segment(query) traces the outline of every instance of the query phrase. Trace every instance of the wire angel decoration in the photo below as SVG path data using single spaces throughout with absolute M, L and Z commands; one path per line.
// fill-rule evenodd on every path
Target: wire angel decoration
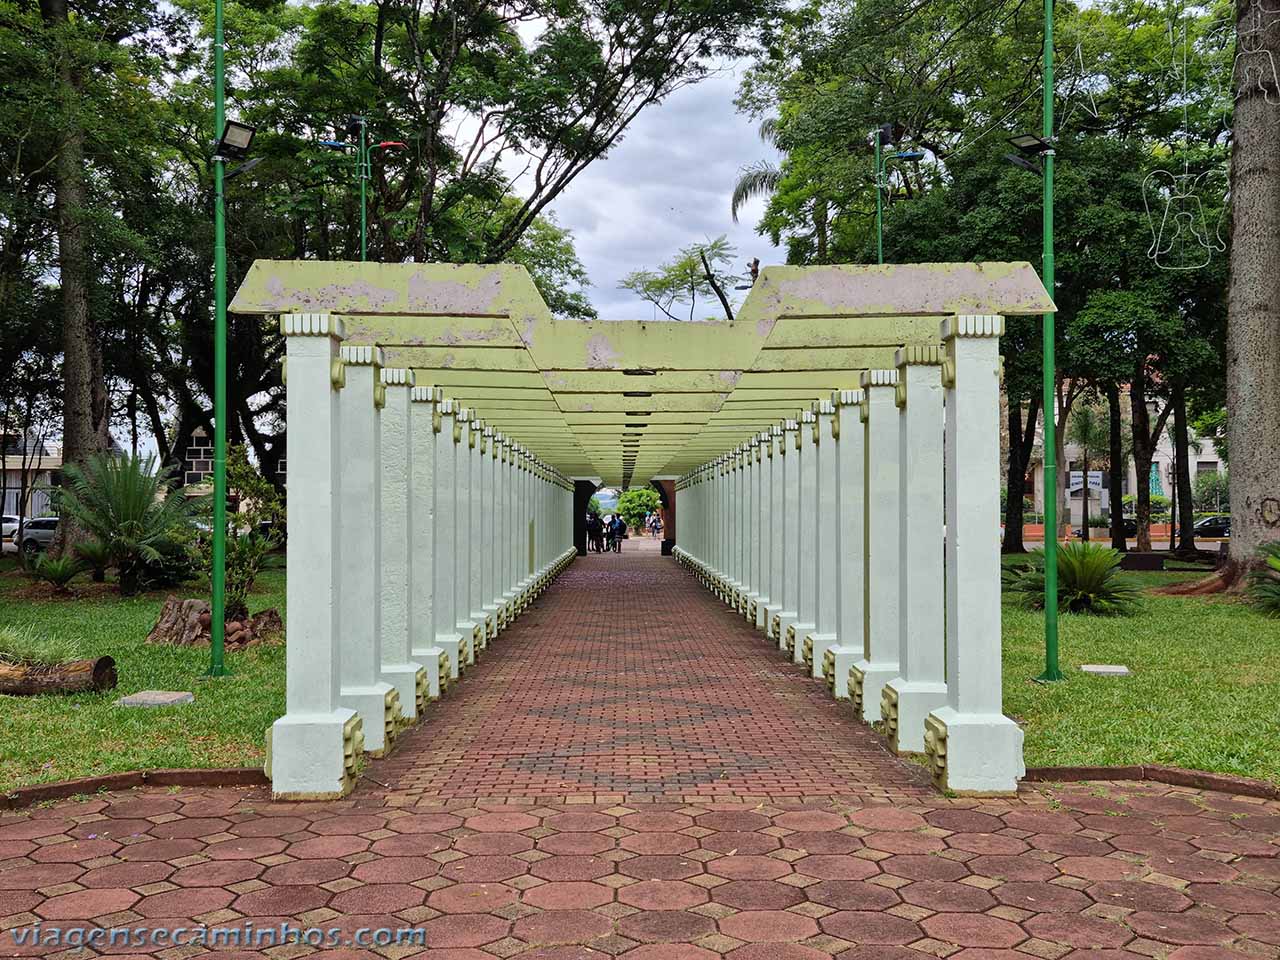
M 1237 34 L 1236 53 L 1231 76 L 1234 100 L 1253 89 L 1260 90 L 1268 104 L 1280 104 L 1280 72 L 1274 55 L 1268 47 L 1266 34 L 1273 30 L 1280 30 L 1280 0 L 1251 0 L 1248 9 L 1239 17 L 1236 27 Z
M 1213 254 L 1225 251 L 1226 245 L 1220 235 L 1221 217 L 1211 230 L 1200 195 L 1208 191 L 1210 174 L 1175 174 L 1165 170 L 1156 170 L 1143 180 L 1143 200 L 1153 239 L 1146 253 L 1161 270 L 1177 271 L 1201 269 L 1211 262 Z
M 1083 43 L 1079 42 L 1069 58 L 1070 64 L 1065 80 L 1066 89 L 1063 95 L 1064 109 L 1060 117 L 1060 123 L 1065 125 L 1068 119 L 1078 110 L 1093 119 L 1099 118 L 1099 110 L 1094 92 L 1091 87 L 1091 73 L 1085 69 L 1083 53 Z

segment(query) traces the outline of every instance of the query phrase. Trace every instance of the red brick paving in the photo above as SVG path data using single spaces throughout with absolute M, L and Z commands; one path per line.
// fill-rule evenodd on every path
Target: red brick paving
M 371 767 L 372 782 L 346 802 L 287 804 L 251 788 L 139 790 L 0 815 L 0 955 L 92 956 L 94 951 L 15 947 L 9 930 L 39 923 L 42 930 L 295 924 L 351 935 L 360 927 L 418 928 L 429 946 L 316 950 L 306 945 L 217 950 L 218 957 L 425 957 L 431 960 L 717 960 L 926 960 L 932 956 L 963 960 L 1242 960 L 1280 957 L 1280 803 L 1152 784 L 1100 783 L 1029 787 L 1012 800 L 951 800 L 929 792 L 808 681 L 657 557 L 635 556 L 634 541 L 621 557 L 593 557 L 579 563 L 527 614 L 389 761 Z M 204 955 L 207 949 L 119 945 L 110 954 L 175 958 Z M 647 602 L 618 608 L 607 622 L 601 583 L 619 597 L 628 582 L 637 584 Z M 529 799 L 540 790 L 566 791 L 555 800 Z M 609 758 L 610 748 L 628 752 L 634 763 Z M 589 657 L 575 667 L 569 649 Z

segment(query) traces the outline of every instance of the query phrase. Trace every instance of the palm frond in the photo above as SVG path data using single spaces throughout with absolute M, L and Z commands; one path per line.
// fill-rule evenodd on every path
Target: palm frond
M 776 189 L 782 178 L 781 170 L 763 160 L 742 169 L 734 187 L 731 199 L 731 214 L 733 221 L 737 222 L 740 208 L 751 199 L 771 193 Z
M 1264 613 L 1273 617 L 1280 617 L 1280 541 L 1272 541 L 1259 546 L 1258 553 L 1261 563 L 1249 572 L 1248 594 L 1253 603 Z
M 1125 614 L 1131 611 L 1139 596 L 1138 589 L 1120 579 L 1120 554 L 1113 549 L 1094 543 L 1070 542 L 1058 546 L 1058 606 L 1061 611 L 1105 615 Z M 1002 575 L 1003 588 L 1027 608 L 1043 609 L 1045 600 L 1044 555 L 1040 553 L 1029 559 L 1026 564 L 1006 569 Z

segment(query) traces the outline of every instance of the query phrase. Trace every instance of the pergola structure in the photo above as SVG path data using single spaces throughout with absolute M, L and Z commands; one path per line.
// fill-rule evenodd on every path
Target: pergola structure
M 996 347 L 1002 315 L 1039 315 L 1054 308 L 1029 263 L 766 267 L 733 322 L 576 321 L 552 318 L 527 272 L 520 266 L 258 261 L 230 305 L 233 313 L 278 315 L 288 344 L 290 706 L 271 735 L 275 790 L 284 796 L 329 796 L 347 790 L 360 728 L 377 751 L 391 749 L 398 712 L 412 718 L 412 694 L 463 668 L 572 557 L 573 480 L 628 486 L 671 480 L 692 531 L 679 557 L 800 658 L 806 646 L 820 676 L 832 650 L 857 650 L 866 684 L 845 688 L 852 661 L 838 661 L 830 675 L 838 695 L 854 694 L 865 719 L 877 719 L 882 689 L 900 672 L 880 638 L 891 626 L 896 646 L 912 486 L 930 470 L 942 490 L 943 387 L 950 369 L 990 355 L 990 382 L 968 387 L 982 397 L 960 435 L 992 438 L 964 452 L 949 492 L 990 472 L 989 491 L 968 484 L 974 503 L 998 500 L 998 418 Z M 866 443 L 843 460 L 804 459 L 804 434 L 814 445 L 841 407 L 858 405 Z M 911 434 L 899 433 L 898 416 L 910 365 L 929 366 L 937 400 Z M 864 594 L 863 625 L 819 630 L 819 593 L 833 610 L 840 595 Z M 985 779 L 939 781 L 976 792 L 1006 792 L 1021 769 L 1021 731 L 1016 758 Z M 998 567 L 968 561 L 996 551 L 994 507 L 989 544 L 946 542 L 974 553 L 957 558 L 953 582 L 969 568 L 998 576 Z M 747 464 L 784 461 L 789 440 L 805 466 L 791 474 L 746 470 Z M 943 515 L 911 527 L 941 558 Z M 912 476 L 908 451 L 918 437 L 938 454 Z M 376 626 L 349 626 L 352 599 L 377 609 Z M 491 559 L 511 525 L 523 532 L 507 561 Z M 965 406 L 952 373 L 948 416 Z M 998 579 L 993 624 L 998 715 Z M 770 595 L 764 588 L 774 566 L 780 578 Z M 368 578 L 389 569 L 393 586 Z M 769 529 L 776 542 L 743 532 Z M 841 556 L 859 555 L 839 573 Z

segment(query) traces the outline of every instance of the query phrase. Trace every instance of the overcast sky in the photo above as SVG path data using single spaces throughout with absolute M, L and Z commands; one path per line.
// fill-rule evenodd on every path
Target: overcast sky
M 781 254 L 753 230 L 765 203 L 759 199 L 746 207 L 735 225 L 728 212 L 731 192 L 741 166 L 763 159 L 776 160 L 776 153 L 759 139 L 752 119 L 735 111 L 733 100 L 740 76 L 737 69 L 729 68 L 677 93 L 661 104 L 647 108 L 609 155 L 589 165 L 551 206 L 561 224 L 572 230 L 578 255 L 587 268 L 592 286 L 588 294 L 602 319 L 651 319 L 654 307 L 616 286 L 621 278 L 634 269 L 655 266 L 683 246 L 726 234 L 739 251 L 733 271 L 744 275 L 747 262 L 756 255 L 763 265 L 780 261 Z

